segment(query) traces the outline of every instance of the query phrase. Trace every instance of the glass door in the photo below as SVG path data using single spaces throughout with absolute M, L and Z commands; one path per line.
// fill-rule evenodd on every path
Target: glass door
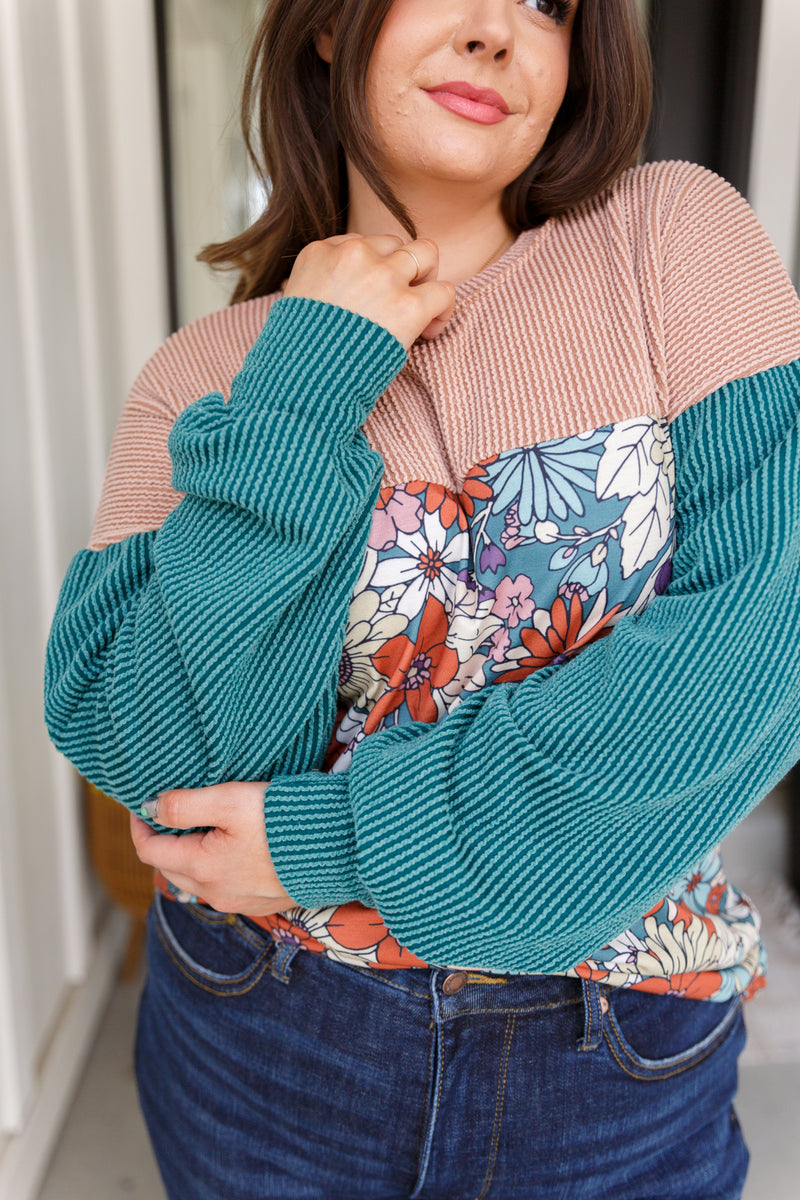
M 240 127 L 239 105 L 245 61 L 265 0 L 157 0 L 156 11 L 162 62 L 161 81 L 171 250 L 173 323 L 179 326 L 227 304 L 235 276 L 216 272 L 196 261 L 196 255 L 206 244 L 227 239 L 246 228 L 264 204 L 263 190 L 249 169 Z

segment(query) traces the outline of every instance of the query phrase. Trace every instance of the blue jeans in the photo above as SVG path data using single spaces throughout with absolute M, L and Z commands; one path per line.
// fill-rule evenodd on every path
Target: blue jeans
M 607 989 L 567 978 L 529 975 L 503 977 L 434 969 L 379 970 L 343 965 L 291 945 L 278 945 L 248 920 L 156 897 L 150 916 L 147 981 L 141 1004 L 137 1042 L 137 1075 L 143 1111 L 170 1200 L 485 1200 L 733 1200 L 741 1195 L 749 1157 L 733 1109 L 737 1060 L 745 1039 L 740 999 L 720 1003 Z

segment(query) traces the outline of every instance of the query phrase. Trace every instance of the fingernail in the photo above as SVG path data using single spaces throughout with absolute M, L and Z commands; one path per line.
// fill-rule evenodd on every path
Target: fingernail
M 151 820 L 156 821 L 159 801 L 159 796 L 152 796 L 142 803 L 140 810 L 143 816 Z

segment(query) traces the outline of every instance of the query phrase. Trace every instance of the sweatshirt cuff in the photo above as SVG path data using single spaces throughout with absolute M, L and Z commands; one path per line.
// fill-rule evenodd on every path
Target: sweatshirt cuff
M 366 421 L 375 404 L 406 363 L 408 354 L 400 341 L 383 326 L 352 311 L 327 302 L 292 296 L 280 298 L 272 303 L 267 320 L 232 385 L 231 404 L 240 403 L 253 396 L 284 397 L 295 412 L 325 413 L 325 423 L 336 433 L 351 434 Z
M 299 906 L 314 908 L 359 901 L 368 907 L 375 907 L 374 900 L 359 878 L 357 870 L 355 824 L 350 804 L 347 773 L 328 774 L 319 772 L 310 772 L 298 775 L 273 777 L 265 790 L 264 813 L 267 840 L 274 867 L 284 889 Z

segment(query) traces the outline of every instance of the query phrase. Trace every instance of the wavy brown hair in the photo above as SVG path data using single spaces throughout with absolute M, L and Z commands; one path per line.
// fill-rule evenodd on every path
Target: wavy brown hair
M 254 223 L 235 238 L 207 246 L 197 258 L 217 267 L 240 272 L 232 303 L 277 291 L 306 244 L 346 232 L 348 197 L 346 154 L 412 239 L 418 236 L 411 217 L 387 184 L 377 140 L 366 109 L 366 75 L 371 52 L 393 0 L 268 0 L 246 67 L 242 104 L 242 126 L 250 158 L 269 195 L 267 207 Z M 634 0 L 580 0 L 573 28 L 567 93 L 542 150 L 524 172 L 505 187 L 502 199 L 503 218 L 515 233 L 534 227 L 610 187 L 626 168 L 636 163 L 649 118 L 652 98 L 651 61 Z M 314 40 L 335 20 L 331 65 L 318 55 Z

